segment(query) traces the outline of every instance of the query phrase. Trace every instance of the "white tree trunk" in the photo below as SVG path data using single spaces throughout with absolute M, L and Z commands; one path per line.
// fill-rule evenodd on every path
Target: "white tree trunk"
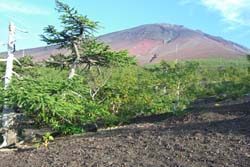
M 5 103 L 3 108 L 2 117 L 2 128 L 4 133 L 3 134 L 3 140 L 4 140 L 0 147 L 1 148 L 15 143 L 17 138 L 16 135 L 16 133 L 12 130 L 11 130 L 15 120 L 15 112 L 10 108 L 8 106 L 5 101 Z M 13 54 L 9 52 L 8 54 L 6 68 L 4 84 L 4 88 L 7 89 L 11 80 L 13 72 L 13 66 L 14 56 Z
M 179 79 L 177 87 L 177 103 L 179 106 L 180 96 L 180 85 L 181 83 Z
M 76 65 L 77 67 L 76 63 L 77 64 L 75 60 L 71 66 L 70 71 L 70 73 L 68 79 L 72 79 L 75 75 L 76 71 Z
M 9 52 L 8 54 L 6 66 L 5 77 L 4 84 L 4 88 L 7 89 L 7 87 L 8 87 L 12 77 L 13 71 L 13 66 L 14 56 L 13 54 Z
M 13 131 L 13 127 L 15 119 L 15 112 L 5 103 L 3 107 L 2 118 L 3 140 L 3 142 L 0 147 L 0 148 L 5 147 L 12 144 L 15 144 L 17 140 L 17 136 L 14 130 Z M 4 84 L 4 88 L 7 89 L 11 81 L 12 76 L 13 72 L 13 68 L 14 54 L 12 53 L 14 49 L 15 45 L 14 47 L 15 39 L 14 40 L 15 31 L 15 27 L 13 23 L 11 22 L 9 26 L 9 32 L 8 51 L 8 56 L 6 60 L 6 67 Z
M 76 72 L 77 63 L 79 62 L 80 58 L 79 50 L 78 49 L 77 44 L 74 43 L 73 45 L 75 54 L 76 54 L 76 58 L 71 66 L 70 73 L 68 79 L 71 79 L 75 76 Z

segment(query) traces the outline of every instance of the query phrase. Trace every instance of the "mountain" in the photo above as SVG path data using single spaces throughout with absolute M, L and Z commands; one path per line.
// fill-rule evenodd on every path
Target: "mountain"
M 180 25 L 164 24 L 147 24 L 121 31 L 110 33 L 99 37 L 98 40 L 105 42 L 110 45 L 112 49 L 117 50 L 128 49 L 130 54 L 135 55 L 137 60 L 140 65 L 150 64 L 159 62 L 162 60 L 189 59 L 212 58 L 236 58 L 249 53 L 249 49 L 245 47 L 230 41 L 223 39 L 223 38 L 210 35 L 198 30 L 192 30 Z M 37 48 L 21 50 L 16 53 L 17 56 L 26 55 L 32 55 L 36 61 L 46 60 L 51 54 L 62 53 L 67 53 L 67 50 L 58 50 L 56 46 L 46 46 Z
M 18 57 L 22 57 L 24 55 L 28 55 L 33 57 L 36 62 L 38 62 L 46 60 L 52 55 L 61 53 L 65 54 L 69 53 L 64 49 L 57 49 L 58 47 L 54 45 L 50 46 L 46 46 L 34 48 L 28 49 L 19 50 L 15 52 L 15 55 L 18 59 Z M 0 53 L 1 56 L 6 56 L 7 54 L 7 52 L 4 52 Z
M 131 54 L 135 55 L 140 65 L 160 62 L 162 60 L 188 59 L 211 58 L 232 58 L 241 56 L 249 53 L 249 49 L 233 42 L 224 39 L 220 37 L 216 37 L 202 32 L 198 30 L 192 30 L 179 25 L 165 24 L 148 24 L 125 30 L 104 35 L 99 37 L 100 40 L 107 43 L 115 50 L 128 49 Z

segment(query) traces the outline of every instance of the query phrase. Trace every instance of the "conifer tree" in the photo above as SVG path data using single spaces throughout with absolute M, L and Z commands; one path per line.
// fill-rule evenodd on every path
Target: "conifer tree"
M 55 67 L 59 67 L 64 68 L 70 66 L 70 73 L 68 78 L 71 79 L 73 78 L 76 72 L 76 68 L 80 66 L 86 69 L 90 70 L 90 68 L 94 66 L 98 66 L 118 65 L 135 64 L 134 57 L 128 56 L 128 51 L 125 50 L 121 51 L 112 51 L 110 47 L 106 44 L 97 40 L 93 34 L 98 28 L 98 22 L 92 21 L 86 16 L 79 14 L 76 9 L 69 7 L 68 5 L 56 0 L 56 10 L 61 13 L 60 18 L 61 24 L 63 28 L 60 32 L 52 24 L 44 28 L 44 33 L 45 34 L 41 35 L 43 41 L 44 41 L 49 45 L 57 45 L 61 48 L 65 48 L 71 51 L 71 55 L 67 56 L 60 54 L 52 56 L 50 60 L 46 63 L 50 66 Z
M 45 34 L 41 35 L 42 41 L 46 42 L 49 45 L 58 45 L 60 49 L 61 48 L 65 48 L 71 51 L 72 53 L 71 55 L 72 57 L 70 65 L 71 65 L 70 69 L 70 73 L 68 78 L 71 79 L 73 78 L 76 72 L 76 69 L 80 62 L 81 57 L 80 52 L 80 47 L 85 41 L 93 36 L 93 32 L 97 31 L 98 26 L 98 22 L 95 22 L 91 20 L 86 16 L 79 14 L 77 10 L 73 8 L 72 8 L 68 5 L 57 0 L 56 1 L 56 10 L 61 14 L 59 19 L 60 19 L 63 29 L 59 31 L 52 25 L 50 25 L 44 28 L 44 33 Z

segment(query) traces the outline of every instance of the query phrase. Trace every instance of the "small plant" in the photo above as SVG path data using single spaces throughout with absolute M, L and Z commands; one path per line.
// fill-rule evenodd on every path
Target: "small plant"
M 43 143 L 46 148 L 48 148 L 49 141 L 53 141 L 54 139 L 54 138 L 51 134 L 50 132 L 46 132 L 48 133 L 44 134 L 42 138 L 43 138 Z

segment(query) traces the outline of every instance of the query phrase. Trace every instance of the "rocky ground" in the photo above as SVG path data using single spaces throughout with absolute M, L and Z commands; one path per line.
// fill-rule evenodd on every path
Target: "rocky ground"
M 87 133 L 83 135 L 79 135 L 57 138 L 49 144 L 48 149 L 43 146 L 37 149 L 19 149 L 16 151 L 0 151 L 0 167 L 69 167 L 75 167 L 80 166 L 85 167 L 89 166 L 94 167 L 102 166 L 119 167 L 135 167 L 139 166 L 148 167 L 241 167 L 250 167 L 250 102 L 243 101 L 236 103 L 225 103 L 217 104 L 213 102 L 207 102 L 201 105 L 196 105 L 194 111 L 184 116 L 180 116 L 176 118 L 170 118 L 163 120 L 165 115 L 149 118 L 142 118 L 142 121 L 136 119 L 135 124 L 128 125 L 107 130 L 101 130 L 96 133 Z M 158 120 L 162 120 L 157 123 L 151 123 Z

